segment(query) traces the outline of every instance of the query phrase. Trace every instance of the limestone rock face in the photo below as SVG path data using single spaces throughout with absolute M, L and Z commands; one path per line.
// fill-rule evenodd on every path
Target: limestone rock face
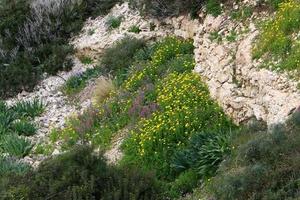
M 85 55 L 91 57 L 98 58 L 102 54 L 103 50 L 107 48 L 117 41 L 126 36 L 130 36 L 146 40 L 156 40 L 167 36 L 168 35 L 176 35 L 185 38 L 193 38 L 196 34 L 199 22 L 198 20 L 191 20 L 189 16 L 172 17 L 162 20 L 153 19 L 148 17 L 141 16 L 138 11 L 130 9 L 128 3 L 124 3 L 120 5 L 116 5 L 107 16 L 91 19 L 86 22 L 81 34 L 73 39 L 71 43 L 75 46 L 78 55 Z M 108 19 L 113 16 L 116 17 L 122 17 L 122 21 L 120 27 L 109 31 L 106 23 Z M 131 26 L 136 26 L 140 28 L 141 32 L 138 34 L 128 32 Z
M 203 24 L 199 24 L 197 34 L 194 38 L 196 67 L 195 72 L 201 74 L 208 85 L 213 98 L 215 98 L 229 115 L 238 123 L 249 120 L 253 117 L 266 121 L 269 125 L 280 122 L 285 120 L 292 109 L 297 108 L 300 104 L 300 94 L 296 87 L 297 83 L 288 79 L 287 75 L 260 68 L 258 67 L 259 63 L 252 60 L 251 53 L 253 42 L 258 33 L 254 25 L 250 22 L 247 33 L 241 33 L 245 28 L 243 24 L 230 20 L 229 17 L 222 15 L 216 18 L 209 16 L 205 18 Z M 225 38 L 229 35 L 231 31 L 240 32 L 237 37 L 236 41 L 228 42 Z M 220 42 L 210 40 L 212 32 L 217 32 L 223 40 Z

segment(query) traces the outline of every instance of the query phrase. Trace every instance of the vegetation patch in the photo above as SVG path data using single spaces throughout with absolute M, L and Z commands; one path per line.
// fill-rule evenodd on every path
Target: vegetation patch
M 4 102 L 0 102 L 0 164 L 1 162 L 0 170 L 0 174 L 4 174 L 9 173 L 13 171 L 20 172 L 28 168 L 26 166 L 16 161 L 16 158 L 22 158 L 26 156 L 31 151 L 32 145 L 26 137 L 36 134 L 37 130 L 36 125 L 30 122 L 36 117 L 42 114 L 44 110 L 44 104 L 40 101 L 35 98 L 32 102 L 28 101 L 18 102 L 13 106 L 9 106 Z
M 193 41 L 172 37 L 168 37 L 157 43 L 146 45 L 135 39 L 126 38 L 122 41 L 117 43 L 112 48 L 107 50 L 100 64 L 108 73 L 114 75 L 114 90 L 110 90 L 112 83 L 103 79 L 100 84 L 99 89 L 94 95 L 94 106 L 81 115 L 70 118 L 65 129 L 53 131 L 50 137 L 53 143 L 60 141 L 63 150 L 69 150 L 78 144 L 89 144 L 98 149 L 108 149 L 115 134 L 125 128 L 132 130 L 123 145 L 125 156 L 121 162 L 121 166 L 135 165 L 144 170 L 157 172 L 155 177 L 160 178 L 163 190 L 169 198 L 176 198 L 192 190 L 200 182 L 196 180 L 213 176 L 219 164 L 230 151 L 227 144 L 230 138 L 230 128 L 234 126 L 230 120 L 226 117 L 220 107 L 211 99 L 207 88 L 198 75 L 191 72 L 195 65 L 193 55 Z M 180 161 L 188 158 L 185 156 L 194 156 L 194 162 L 183 166 L 187 167 L 179 169 Z M 198 147 L 193 147 L 192 142 L 196 136 L 206 138 L 202 145 L 199 138 Z M 122 62 L 112 58 L 125 56 L 129 52 L 131 56 L 126 56 Z M 199 149 L 203 150 L 203 154 L 199 155 L 195 153 Z M 209 152 L 206 160 L 201 157 Z M 123 77 L 122 81 L 116 81 L 121 76 Z M 188 155 L 181 152 L 191 152 Z
M 121 24 L 123 17 L 121 16 L 115 17 L 117 16 L 109 16 L 106 22 L 106 25 L 110 31 L 111 30 L 118 28 Z
M 244 21 L 252 16 L 253 12 L 253 8 L 250 6 L 245 6 L 237 10 L 233 10 L 230 14 L 230 17 L 235 20 L 240 21 Z
M 121 2 L 118 0 L 110 0 L 106 1 L 100 0 L 73 0 L 75 1 L 63 0 L 59 1 L 53 0 L 46 1 L 40 0 L 34 1 L 20 0 L 16 1 L 6 0 L 0 1 L 0 19 L 1 17 L 0 29 L 0 97 L 5 98 L 13 96 L 23 90 L 31 91 L 40 80 L 45 72 L 52 75 L 61 70 L 71 70 L 73 63 L 69 55 L 73 53 L 73 47 L 68 44 L 69 38 L 80 31 L 85 20 L 89 17 L 95 17 L 99 15 L 106 14 L 115 4 Z
M 64 94 L 70 97 L 72 97 L 76 94 L 80 92 L 83 88 L 85 88 L 90 80 L 98 77 L 102 74 L 101 70 L 102 71 L 99 67 L 93 67 L 95 68 L 90 68 L 85 71 L 86 72 L 76 74 L 69 78 L 64 84 L 61 89 Z
M 91 148 L 78 146 L 77 148 L 70 152 L 52 159 L 43 162 L 37 171 L 28 171 L 25 175 L 11 175 L 9 179 L 0 178 L 0 183 L 6 182 L 5 186 L 0 188 L 0 196 L 6 199 L 60 199 L 64 198 L 69 199 L 99 199 L 108 200 L 113 199 L 122 200 L 141 199 L 150 200 L 161 199 L 161 192 L 156 180 L 152 173 L 148 172 L 144 172 L 136 168 L 125 167 L 121 168 L 107 165 L 102 155 L 99 155 L 92 152 Z
M 298 199 L 300 187 L 299 182 L 300 178 L 299 163 L 299 146 L 300 142 L 299 133 L 300 124 L 299 111 L 297 111 L 286 124 L 278 124 L 270 133 L 253 131 L 242 131 L 237 137 L 233 145 L 235 148 L 230 159 L 224 163 L 219 171 L 219 174 L 215 177 L 210 185 L 212 192 L 217 199 L 254 199 Z
M 181 74 L 175 73 L 170 73 L 161 83 L 157 88 L 157 104 L 161 111 L 154 113 L 148 120 L 141 120 L 137 126 L 136 130 L 132 132 L 125 146 L 125 153 L 130 161 L 144 166 L 150 169 L 156 169 L 159 175 L 167 177 L 170 173 L 170 158 L 173 157 L 175 152 L 183 148 L 187 145 L 188 139 L 198 131 L 203 130 L 217 130 L 226 127 L 230 125 L 220 108 L 210 99 L 208 90 L 198 75 L 190 73 L 185 73 Z
M 300 66 L 300 58 L 298 54 L 300 48 L 299 44 L 299 38 L 297 34 L 300 29 L 300 23 L 299 19 L 300 15 L 300 6 L 298 0 L 292 0 L 280 4 L 277 12 L 274 18 L 264 23 L 262 27 L 262 31 L 259 37 L 257 44 L 253 50 L 253 57 L 257 59 L 262 58 L 265 62 L 267 67 L 272 67 L 279 70 L 294 70 L 298 71 Z
M 140 28 L 138 26 L 134 25 L 130 27 L 128 31 L 131 32 L 136 33 L 137 34 L 141 32 Z
M 78 59 L 84 64 L 87 65 L 89 65 L 93 63 L 93 59 L 87 56 L 83 56 Z
M 206 7 L 207 13 L 213 15 L 215 17 L 221 14 L 222 13 L 222 9 L 220 3 L 221 3 L 220 0 L 207 0 L 206 5 Z

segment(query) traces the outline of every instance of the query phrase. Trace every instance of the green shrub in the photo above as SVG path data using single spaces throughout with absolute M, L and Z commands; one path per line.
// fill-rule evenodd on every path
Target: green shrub
M 6 111 L 8 112 L 0 112 L 0 127 L 6 130 L 9 130 L 12 122 L 16 119 L 16 114 L 12 112 Z
M 23 174 L 28 171 L 29 171 L 30 167 L 29 165 L 22 163 L 19 162 L 13 159 L 7 158 L 0 158 L 0 176 L 2 177 L 12 173 L 17 174 Z
M 220 172 L 213 180 L 210 187 L 216 198 L 221 200 L 226 199 L 295 199 L 299 198 L 300 162 L 299 156 L 300 148 L 299 126 L 294 123 L 296 113 L 286 124 L 275 126 L 271 133 L 263 132 L 254 133 L 248 132 L 242 132 L 237 138 L 248 138 L 242 142 L 238 139 L 239 143 L 235 151 L 230 159 L 222 165 Z
M 236 41 L 238 35 L 237 34 L 233 29 L 232 31 L 230 31 L 229 35 L 226 36 L 226 40 L 230 42 L 232 42 Z
M 95 68 L 90 68 L 85 71 L 86 72 L 76 74 L 72 76 L 66 81 L 62 87 L 62 90 L 64 94 L 68 96 L 72 96 L 76 94 L 82 90 L 87 84 L 89 80 L 96 78 L 102 74 L 102 69 L 101 69 L 98 67 L 93 67 Z
M 38 144 L 34 146 L 36 147 L 35 148 L 33 153 L 35 154 L 46 155 L 50 156 L 53 152 L 55 148 L 54 145 L 50 144 Z
M 126 73 L 126 72 L 134 60 L 133 58 L 136 52 L 141 49 L 145 46 L 145 42 L 141 40 L 134 38 L 130 37 L 126 37 L 121 40 L 117 41 L 111 48 L 106 49 L 102 57 L 100 62 L 100 66 L 104 68 L 105 73 L 110 73 L 113 75 L 122 74 Z
M 187 194 L 192 192 L 195 187 L 199 184 L 199 178 L 198 174 L 194 171 L 193 170 L 189 170 L 185 172 L 179 175 L 179 176 L 175 181 L 170 183 L 169 186 L 170 187 L 167 192 L 167 196 L 172 199 L 176 199 Z
M 87 56 L 83 56 L 79 58 L 82 63 L 86 65 L 88 65 L 92 63 L 93 62 L 92 58 L 91 58 Z
M 78 147 L 70 152 L 48 160 L 42 163 L 37 170 L 26 174 L 25 176 L 17 176 L 10 180 L 4 191 L 4 195 L 9 199 L 16 196 L 20 199 L 60 199 L 64 198 L 69 199 L 117 199 L 122 200 L 137 199 L 160 199 L 160 191 L 155 179 L 151 173 L 145 173 L 139 170 L 125 167 L 120 169 L 106 164 L 103 156 L 93 153 L 91 149 L 86 147 Z
M 143 48 L 140 49 L 135 53 L 134 57 L 134 59 L 137 63 L 141 62 L 139 63 L 145 62 L 151 60 L 151 58 L 156 50 L 156 47 L 157 43 L 153 43 L 155 44 L 148 44 Z
M 138 26 L 134 25 L 130 27 L 128 31 L 130 32 L 137 33 L 137 34 L 141 32 L 140 28 Z
M 220 0 L 207 0 L 206 6 L 206 10 L 208 14 L 210 14 L 216 17 L 217 16 L 221 14 L 222 10 L 220 3 L 221 3 Z
M 0 96 L 3 98 L 15 95 L 16 93 L 21 91 L 24 89 L 28 90 L 26 91 L 31 91 L 35 85 L 39 82 L 41 75 L 41 69 L 34 68 L 31 63 L 28 57 L 24 56 L 19 56 L 19 57 L 12 61 L 8 64 L 5 64 L 5 62 L 0 60 L 1 71 L 0 76 Z
M 218 43 L 222 42 L 223 38 L 222 40 L 222 35 L 220 35 L 218 31 L 215 31 L 211 32 L 209 37 L 210 41 L 216 41 Z
M 86 84 L 84 83 L 86 82 L 83 78 L 82 74 L 78 74 L 71 77 L 66 81 L 62 88 L 63 93 L 69 96 L 71 96 L 73 94 L 77 93 L 84 88 Z
M 272 7 L 274 9 L 278 9 L 279 5 L 285 1 L 283 0 L 267 0 L 266 3 Z
M 193 68 L 195 64 L 194 61 L 189 60 L 185 59 L 190 56 L 184 56 L 187 54 L 193 54 L 194 47 L 192 41 L 186 41 L 173 37 L 166 37 L 162 42 L 158 42 L 153 48 L 151 55 L 150 61 L 148 63 L 137 65 L 140 68 L 133 68 L 131 73 L 129 77 L 124 84 L 125 89 L 132 91 L 136 90 L 142 85 L 146 83 L 152 83 L 158 80 L 166 75 L 170 71 L 175 71 L 176 67 L 170 66 L 166 64 L 169 62 L 178 66 L 177 68 L 181 71 L 187 70 L 187 71 Z M 185 62 L 183 66 L 177 65 L 177 63 L 182 63 L 183 60 Z
M 14 156 L 20 158 L 24 157 L 28 154 L 32 147 L 31 143 L 27 140 L 14 134 L 8 134 L 10 135 L 5 135 L 1 137 L 0 146 L 0 152 L 4 153 L 8 153 L 10 156 Z
M 48 74 L 55 75 L 59 70 L 69 71 L 73 66 L 72 59 L 66 57 L 74 53 L 74 51 L 73 47 L 67 44 L 67 45 L 51 43 L 45 45 L 44 45 L 43 45 L 38 48 L 36 52 L 36 56 L 37 56 L 44 61 L 43 62 L 40 66 L 42 71 L 44 71 L 48 73 Z
M 109 16 L 106 22 L 106 25 L 110 30 L 118 28 L 121 24 L 122 20 L 123 17 L 121 16 L 115 17 L 117 16 Z

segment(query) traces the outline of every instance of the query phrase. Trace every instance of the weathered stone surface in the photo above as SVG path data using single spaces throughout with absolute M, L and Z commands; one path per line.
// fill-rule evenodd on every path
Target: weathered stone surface
M 230 43 L 226 41 L 219 43 L 209 40 L 209 36 L 212 31 L 217 31 L 220 33 L 229 33 L 232 27 L 237 27 L 236 31 L 246 29 L 242 25 L 232 21 L 225 16 L 221 16 L 214 18 L 208 15 L 204 20 L 203 25 L 199 25 L 198 32 L 194 39 L 194 44 L 196 48 L 195 53 L 195 59 L 197 64 L 195 71 L 204 76 L 212 95 L 221 105 L 225 110 L 237 123 L 246 121 L 254 116 L 258 119 L 265 120 L 269 125 L 283 121 L 287 118 L 290 110 L 300 105 L 300 94 L 296 87 L 297 84 L 288 78 L 285 74 L 281 74 L 265 69 L 258 68 L 259 63 L 253 61 L 251 55 L 252 43 L 258 32 L 252 22 L 249 26 L 249 32 L 239 36 L 238 40 Z

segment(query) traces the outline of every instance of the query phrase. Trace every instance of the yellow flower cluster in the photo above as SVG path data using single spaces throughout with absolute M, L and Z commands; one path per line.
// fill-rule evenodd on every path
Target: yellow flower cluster
M 154 113 L 151 118 L 142 120 L 138 125 L 138 131 L 133 131 L 131 134 L 130 148 L 135 147 L 137 156 L 146 158 L 159 154 L 164 154 L 170 150 L 180 148 L 185 145 L 189 137 L 194 133 L 215 123 L 221 125 L 220 121 L 224 119 L 224 116 L 222 112 L 209 96 L 209 92 L 199 76 L 192 73 L 185 73 L 181 74 L 177 73 L 172 73 L 163 80 L 158 90 L 158 96 L 157 101 L 163 111 Z
M 155 80 L 159 77 L 161 70 L 167 66 L 162 65 L 167 61 L 174 57 L 177 57 L 181 55 L 186 53 L 187 47 L 192 46 L 192 42 L 190 41 L 181 40 L 177 38 L 173 37 L 169 37 L 159 44 L 151 59 L 151 61 L 140 71 L 138 71 L 131 76 L 125 83 L 125 89 L 130 90 L 136 89 L 141 83 L 141 82 L 146 78 L 153 80 Z M 196 63 L 186 61 L 182 67 L 184 67 L 187 69 L 191 68 Z
M 298 0 L 290 0 L 280 4 L 277 12 L 274 18 L 266 23 L 264 26 L 258 42 L 254 49 L 254 57 L 259 58 L 266 53 L 271 53 L 271 55 L 279 55 L 286 54 L 291 45 L 292 41 L 291 33 L 292 34 L 300 29 L 300 4 Z

